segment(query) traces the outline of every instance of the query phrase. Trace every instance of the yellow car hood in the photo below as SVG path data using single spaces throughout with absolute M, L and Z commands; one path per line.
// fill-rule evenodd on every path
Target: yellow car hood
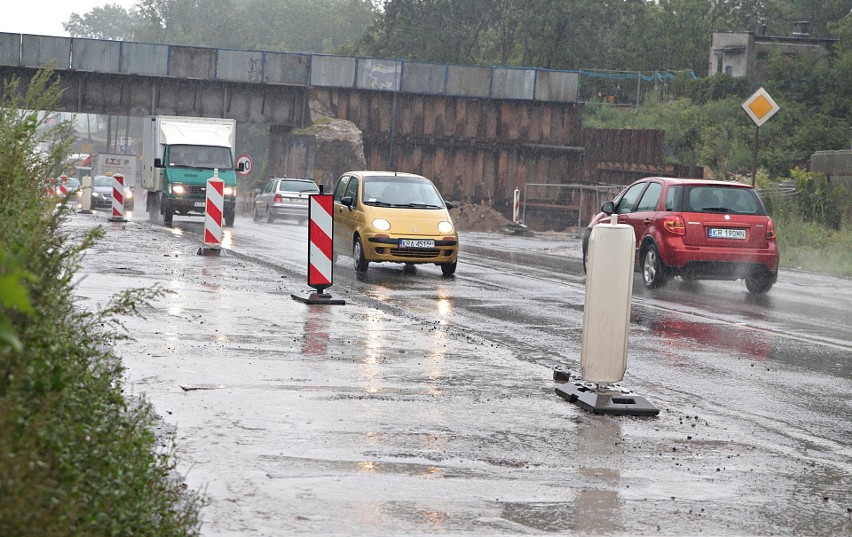
M 416 236 L 420 235 L 435 236 L 455 235 L 455 230 L 448 234 L 440 233 L 437 226 L 439 222 L 445 221 L 453 223 L 446 209 L 425 209 L 364 206 L 365 214 L 368 219 L 368 224 L 378 217 L 386 220 L 392 225 L 388 233 L 396 235 Z

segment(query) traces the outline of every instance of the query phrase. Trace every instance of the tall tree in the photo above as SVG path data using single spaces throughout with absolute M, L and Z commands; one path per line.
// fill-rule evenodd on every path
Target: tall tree
M 84 14 L 72 13 L 67 22 L 63 23 L 63 28 L 73 37 L 85 37 L 101 39 L 128 40 L 133 38 L 134 28 L 139 23 L 139 13 L 133 9 L 128 10 L 117 4 L 108 4 L 101 7 L 96 7 L 90 12 Z

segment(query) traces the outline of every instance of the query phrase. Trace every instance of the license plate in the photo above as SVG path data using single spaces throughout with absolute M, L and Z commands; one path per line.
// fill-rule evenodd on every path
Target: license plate
M 435 248 L 435 240 L 423 240 L 403 239 L 399 239 L 399 248 Z
M 198 208 L 204 208 L 206 204 L 206 202 L 202 201 L 195 201 L 193 205 Z
M 746 240 L 746 229 L 714 228 L 708 228 L 708 238 L 714 238 L 727 239 L 742 240 Z

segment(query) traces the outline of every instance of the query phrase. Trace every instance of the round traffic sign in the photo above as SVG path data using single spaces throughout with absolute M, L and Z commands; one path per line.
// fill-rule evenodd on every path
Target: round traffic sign
M 241 175 L 245 176 L 252 172 L 253 164 L 251 157 L 247 154 L 243 154 L 238 157 L 237 162 L 237 168 L 239 171 L 240 164 L 243 163 L 243 170 L 238 172 Z

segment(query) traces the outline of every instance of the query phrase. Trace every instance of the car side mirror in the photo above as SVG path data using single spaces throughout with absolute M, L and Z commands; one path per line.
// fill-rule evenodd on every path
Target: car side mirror
M 353 205 L 353 198 L 350 196 L 344 196 L 340 201 L 341 204 L 351 209 Z
M 155 158 L 153 167 L 156 168 L 164 168 L 162 160 L 159 158 Z
M 254 192 L 256 193 L 254 194 L 258 194 L 262 193 L 262 189 L 260 188 L 255 188 Z
M 607 201 L 602 205 L 601 210 L 604 213 L 608 215 L 613 215 L 611 214 L 615 212 L 615 205 L 613 201 Z
M 445 205 L 447 210 L 450 210 L 454 208 L 454 207 L 453 203 L 449 201 L 445 201 Z

